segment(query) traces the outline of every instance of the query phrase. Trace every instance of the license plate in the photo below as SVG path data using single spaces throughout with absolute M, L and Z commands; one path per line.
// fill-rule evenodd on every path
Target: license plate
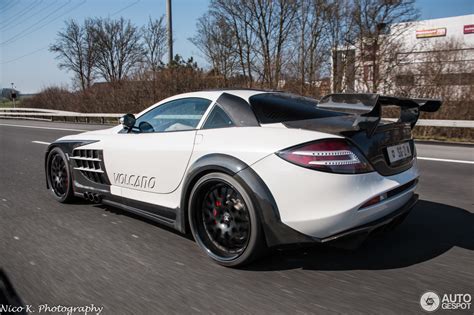
M 387 150 L 390 163 L 394 163 L 395 162 L 412 156 L 411 150 L 410 146 L 408 142 L 397 145 L 388 147 L 387 146 Z

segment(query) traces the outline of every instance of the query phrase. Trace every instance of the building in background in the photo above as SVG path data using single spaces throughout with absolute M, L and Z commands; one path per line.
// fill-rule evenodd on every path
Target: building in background
M 474 14 L 461 16 L 427 20 L 383 26 L 386 31 L 381 33 L 379 45 L 388 45 L 384 48 L 371 46 L 372 42 L 358 43 L 352 46 L 342 47 L 333 53 L 333 60 L 331 78 L 332 92 L 373 92 L 391 94 L 402 94 L 435 97 L 437 93 L 442 94 L 449 86 L 449 93 L 462 94 L 474 86 Z M 377 84 L 373 84 L 374 80 L 378 80 Z

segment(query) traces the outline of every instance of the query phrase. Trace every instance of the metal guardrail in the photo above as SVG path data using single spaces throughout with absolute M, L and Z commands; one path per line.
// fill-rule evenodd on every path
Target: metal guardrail
M 30 108 L 22 108 L 16 107 L 14 108 L 0 108 L 0 113 L 5 112 L 23 112 L 42 113 L 78 113 L 76 112 L 68 111 L 56 110 L 50 109 Z
M 470 120 L 447 120 L 425 119 L 419 119 L 416 124 L 418 126 L 442 127 L 457 128 L 474 128 L 474 121 Z M 386 119 L 392 121 L 396 121 L 396 119 Z
M 464 128 L 474 128 L 474 121 L 464 120 L 448 120 L 420 119 L 417 123 L 418 126 L 424 126 L 441 127 L 445 127 Z
M 117 119 L 123 116 L 123 114 L 117 113 L 83 113 L 45 109 L 25 108 L 0 108 L 0 118 L 18 119 L 41 120 L 51 121 L 58 120 L 61 118 L 69 118 L 77 122 L 84 119 L 88 123 L 90 119 L 99 120 L 104 124 L 106 120 Z M 420 119 L 417 123 L 418 126 L 445 127 L 454 128 L 474 128 L 474 120 L 446 120 L 424 119 Z M 396 121 L 396 119 L 390 119 L 388 120 Z
M 108 120 L 118 119 L 123 116 L 123 114 L 117 113 L 82 113 L 67 111 L 63 111 L 46 109 L 24 108 L 0 108 L 0 118 L 9 119 L 24 119 L 33 120 L 50 121 L 59 120 L 63 117 L 65 121 L 67 117 L 68 118 L 76 122 L 85 121 L 87 124 L 91 119 L 98 120 L 103 124 Z

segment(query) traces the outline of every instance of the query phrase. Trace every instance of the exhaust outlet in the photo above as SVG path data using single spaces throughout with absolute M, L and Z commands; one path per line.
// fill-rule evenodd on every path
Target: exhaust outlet
M 99 194 L 88 192 L 84 192 L 83 197 L 87 200 L 94 203 L 100 203 L 102 198 Z
M 94 198 L 93 194 L 89 192 L 85 192 L 84 194 L 84 198 L 89 201 L 92 202 L 94 202 Z
M 100 198 L 98 194 L 94 194 L 93 197 L 93 202 L 98 203 L 100 203 Z

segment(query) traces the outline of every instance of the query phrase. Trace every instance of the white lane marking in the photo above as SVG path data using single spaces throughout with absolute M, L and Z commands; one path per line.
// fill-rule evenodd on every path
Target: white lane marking
M 84 132 L 89 130 L 74 129 L 64 128 L 49 127 L 33 126 L 22 125 L 6 124 L 5 124 L 0 124 L 0 126 L 20 127 L 23 128 L 42 129 L 53 130 L 72 131 L 75 131 Z
M 422 160 L 436 161 L 452 163 L 472 164 L 474 164 L 474 161 L 459 160 L 447 159 L 434 158 L 424 157 L 417 157 L 417 159 Z
M 32 143 L 41 144 L 48 145 L 52 143 L 40 141 L 32 141 Z

